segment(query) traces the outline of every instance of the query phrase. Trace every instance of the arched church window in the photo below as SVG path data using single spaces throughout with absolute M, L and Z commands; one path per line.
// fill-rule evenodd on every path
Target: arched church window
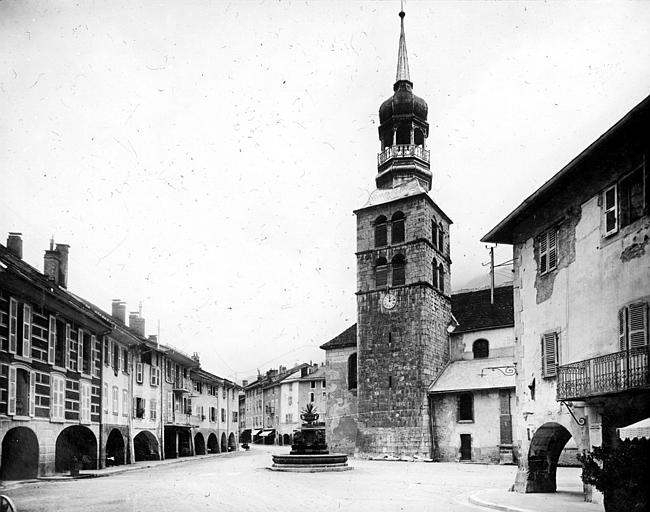
M 388 269 L 387 262 L 386 258 L 381 257 L 377 259 L 375 266 L 375 287 L 383 287 L 387 285 L 387 277 Z
M 424 134 L 422 130 L 420 128 L 416 128 L 414 134 L 414 144 L 420 146 L 424 145 Z
M 355 352 L 349 356 L 348 361 L 348 389 L 357 389 L 357 353 Z
M 404 214 L 400 210 L 392 216 L 391 223 L 391 242 L 394 244 L 404 242 L 405 238 L 405 218 Z
M 392 270 L 392 285 L 396 286 L 405 284 L 405 258 L 403 254 L 399 254 L 392 258 L 391 262 Z
M 444 253 L 444 232 L 441 224 L 438 229 L 438 248 L 441 253 Z
M 432 262 L 432 281 L 433 287 L 437 289 L 438 287 L 438 267 L 437 260 L 434 258 Z
M 438 269 L 438 288 L 440 292 L 444 292 L 444 275 L 445 273 L 444 268 L 442 263 L 440 263 Z
M 474 359 L 487 358 L 489 355 L 489 344 L 488 340 L 484 339 L 479 339 L 474 342 L 472 347 Z
M 382 215 L 377 218 L 374 223 L 375 227 L 375 247 L 381 247 L 387 245 L 387 218 Z
M 432 231 L 432 236 L 431 238 L 432 244 L 436 249 L 438 245 L 438 226 L 435 219 L 431 221 Z

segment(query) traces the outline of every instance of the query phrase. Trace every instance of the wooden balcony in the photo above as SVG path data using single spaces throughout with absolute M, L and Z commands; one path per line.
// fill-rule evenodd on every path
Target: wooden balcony
M 396 158 L 416 158 L 428 164 L 430 160 L 430 152 L 421 145 L 407 144 L 405 145 L 397 145 L 386 147 L 382 152 L 377 155 L 378 165 L 381 165 L 391 159 Z
M 183 393 L 191 393 L 191 380 L 181 377 L 174 380 L 172 388 L 174 392 Z
M 564 365 L 558 367 L 557 400 L 580 400 L 585 398 L 616 393 L 634 389 L 650 388 L 649 361 L 649 350 L 648 345 L 641 347 L 614 353 Z

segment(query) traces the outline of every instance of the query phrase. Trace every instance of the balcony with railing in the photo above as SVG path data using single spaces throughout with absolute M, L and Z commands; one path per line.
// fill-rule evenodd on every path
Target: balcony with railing
M 378 165 L 381 165 L 391 159 L 398 158 L 416 158 L 428 164 L 430 160 L 430 151 L 425 149 L 422 145 L 406 144 L 404 145 L 395 145 L 387 147 L 377 155 Z
M 650 388 L 649 359 L 649 347 L 645 346 L 622 351 L 564 365 L 558 367 L 557 400 L 578 400 L 590 397 L 615 393 L 635 389 Z
M 191 382 L 190 379 L 182 377 L 173 380 L 172 387 L 173 391 L 181 393 L 190 393 L 192 390 Z

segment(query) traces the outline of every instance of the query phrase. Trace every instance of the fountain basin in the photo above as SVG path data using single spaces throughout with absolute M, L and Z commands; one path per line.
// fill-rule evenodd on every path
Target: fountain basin
M 347 471 L 352 469 L 347 463 L 348 456 L 346 454 L 334 453 L 326 454 L 290 454 L 272 455 L 273 464 L 269 469 L 276 471 L 305 472 Z

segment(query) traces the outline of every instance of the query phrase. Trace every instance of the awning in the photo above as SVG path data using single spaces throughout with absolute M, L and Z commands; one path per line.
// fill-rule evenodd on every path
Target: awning
M 262 432 L 261 428 L 260 430 L 255 430 L 253 433 L 253 435 L 254 437 L 260 435 L 261 431 Z
M 619 437 L 623 440 L 631 440 L 636 438 L 641 439 L 650 439 L 650 417 L 640 421 L 622 428 L 617 429 Z
M 276 431 L 272 430 L 266 430 L 265 432 L 264 430 L 260 436 L 262 437 L 266 437 L 273 434 Z

